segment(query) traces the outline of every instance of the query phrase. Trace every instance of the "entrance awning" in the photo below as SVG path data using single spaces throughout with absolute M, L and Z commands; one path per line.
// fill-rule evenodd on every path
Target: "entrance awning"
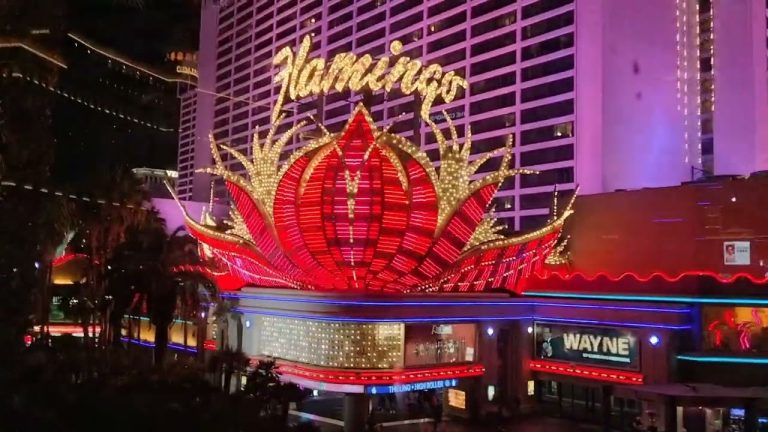
M 648 384 L 622 387 L 624 390 L 640 394 L 664 396 L 695 400 L 712 399 L 725 400 L 730 399 L 742 401 L 746 399 L 768 399 L 768 388 L 764 387 L 727 387 L 718 385 L 702 383 L 673 383 L 669 384 Z

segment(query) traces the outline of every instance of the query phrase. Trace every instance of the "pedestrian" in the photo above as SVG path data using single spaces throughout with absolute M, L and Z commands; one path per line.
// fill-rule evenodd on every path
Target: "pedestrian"
M 390 415 L 391 414 L 395 414 L 397 410 L 397 399 L 395 393 L 391 393 L 387 395 L 387 403 Z
M 374 414 L 372 410 L 367 419 L 366 425 L 367 427 L 367 432 L 374 432 L 376 429 L 377 424 L 374 418 Z
M 438 432 L 443 416 L 443 405 L 441 400 L 436 396 L 438 395 L 433 395 L 431 405 L 432 405 L 433 425 L 433 431 Z

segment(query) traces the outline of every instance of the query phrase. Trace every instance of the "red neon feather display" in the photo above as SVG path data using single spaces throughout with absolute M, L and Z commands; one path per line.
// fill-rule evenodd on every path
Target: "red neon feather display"
M 222 281 L 221 289 L 238 289 L 245 285 L 302 289 L 398 292 L 429 291 L 481 291 L 492 288 L 517 289 L 517 281 L 542 265 L 558 238 L 564 218 L 552 224 L 539 235 L 526 237 L 523 241 L 505 241 L 467 246 L 484 217 L 499 186 L 499 180 L 480 186 L 455 206 L 442 227 L 438 227 L 439 197 L 435 183 L 435 171 L 425 163 L 422 150 L 397 146 L 394 136 L 376 130 L 362 107 L 356 110 L 344 131 L 290 161 L 277 181 L 271 209 L 265 209 L 257 197 L 229 177 L 225 178 L 234 206 L 242 219 L 249 238 L 220 235 L 188 219 L 189 230 L 205 247 L 209 256 L 220 264 L 217 279 Z

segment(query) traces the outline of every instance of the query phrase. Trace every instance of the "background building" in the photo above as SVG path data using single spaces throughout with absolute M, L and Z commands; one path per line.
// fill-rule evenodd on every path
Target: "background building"
M 4 126 L 3 145 L 9 148 L 4 154 L 7 164 L 29 161 L 15 153 L 29 151 L 32 143 L 44 149 L 46 160 L 37 164 L 47 172 L 32 176 L 35 183 L 50 180 L 58 186 L 84 191 L 97 179 L 121 167 L 128 169 L 144 166 L 162 169 L 175 169 L 181 108 L 177 99 L 196 78 L 188 69 L 178 70 L 177 66 L 191 66 L 187 63 L 176 63 L 176 56 L 166 56 L 167 51 L 183 49 L 183 24 L 171 23 L 153 8 L 142 10 L 103 2 L 34 0 L 29 2 L 8 2 L 0 6 L 0 17 L 5 24 L 0 31 L 0 61 L 2 120 Z M 142 26 L 131 35 L 109 28 L 136 14 L 142 14 Z M 11 165 L 8 169 L 9 179 L 28 182 L 23 170 L 16 173 Z M 166 23 L 162 30 L 173 36 L 151 38 L 162 21 Z M 143 61 L 121 54 L 125 48 Z M 110 48 L 96 40 L 106 41 L 123 49 Z M 191 20 L 193 29 L 197 28 L 196 20 Z
M 351 1 L 313 0 L 280 3 L 244 0 L 202 3 L 199 103 L 205 99 L 205 110 L 198 105 L 194 168 L 210 164 L 207 132 L 241 150 L 247 146 L 257 125 L 265 132 L 279 87 L 272 82 L 278 69 L 270 64 L 275 53 L 285 46 L 296 47 L 306 34 L 314 37 L 311 57 L 329 58 L 344 51 L 384 56 L 392 39 L 404 42 L 403 54 L 442 65 L 469 80 L 469 88 L 452 103 L 433 107 L 433 121 L 446 126 L 440 110 L 446 110 L 462 136 L 471 125 L 475 154 L 502 147 L 508 135 L 515 136 L 515 167 L 536 169 L 542 173 L 507 180 L 493 205 L 497 214 L 514 230 L 526 230 L 541 225 L 549 212 L 553 187 L 567 192 L 580 185 L 583 193 L 673 185 L 710 173 L 742 175 L 768 167 L 765 131 L 766 89 L 765 4 L 755 0 L 737 2 L 694 0 L 636 2 L 552 0 L 522 1 L 499 0 L 477 1 Z M 413 117 L 417 100 L 393 92 L 371 96 L 373 119 L 431 150 L 437 146 L 427 124 Z M 340 129 L 360 95 L 335 93 L 288 104 L 282 130 L 311 115 L 332 131 Z M 208 194 L 210 178 L 202 175 L 192 176 L 192 167 L 180 169 L 180 192 L 187 197 Z M 308 139 L 316 126 L 310 124 L 285 151 L 290 152 Z M 221 184 L 215 189 L 219 198 L 227 196 Z M 490 161 L 481 171 L 495 167 L 498 159 Z M 237 160 L 225 162 L 237 169 Z

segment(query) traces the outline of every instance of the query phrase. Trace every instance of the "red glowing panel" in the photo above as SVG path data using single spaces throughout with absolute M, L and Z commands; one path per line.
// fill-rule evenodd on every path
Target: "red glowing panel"
M 399 384 L 442 379 L 482 376 L 486 369 L 481 365 L 475 364 L 458 366 L 386 371 L 354 371 L 312 368 L 284 362 L 278 362 L 278 372 L 285 375 L 289 375 L 326 383 L 341 384 L 373 385 L 380 384 Z
M 639 373 L 630 372 L 587 366 L 579 366 L 563 363 L 547 361 L 534 360 L 529 363 L 530 370 L 535 371 L 577 377 L 624 384 L 634 384 L 636 385 L 643 384 L 643 375 Z
M 254 197 L 247 180 L 234 174 L 225 178 L 227 188 L 249 235 L 216 234 L 196 223 L 188 223 L 190 233 L 206 246 L 206 257 L 215 260 L 214 269 L 209 276 L 221 284 L 220 289 L 237 289 L 245 285 L 301 289 L 400 292 L 425 291 L 481 291 L 492 288 L 516 290 L 517 281 L 539 268 L 557 240 L 562 222 L 552 225 L 546 233 L 523 243 L 507 242 L 466 249 L 499 186 L 498 182 L 483 185 L 457 203 L 443 225 L 438 229 L 439 197 L 434 183 L 438 174 L 428 163 L 426 155 L 413 147 L 401 146 L 395 137 L 374 130 L 363 110 L 357 110 L 344 131 L 293 159 L 281 171 L 271 208 L 264 208 L 264 197 Z

